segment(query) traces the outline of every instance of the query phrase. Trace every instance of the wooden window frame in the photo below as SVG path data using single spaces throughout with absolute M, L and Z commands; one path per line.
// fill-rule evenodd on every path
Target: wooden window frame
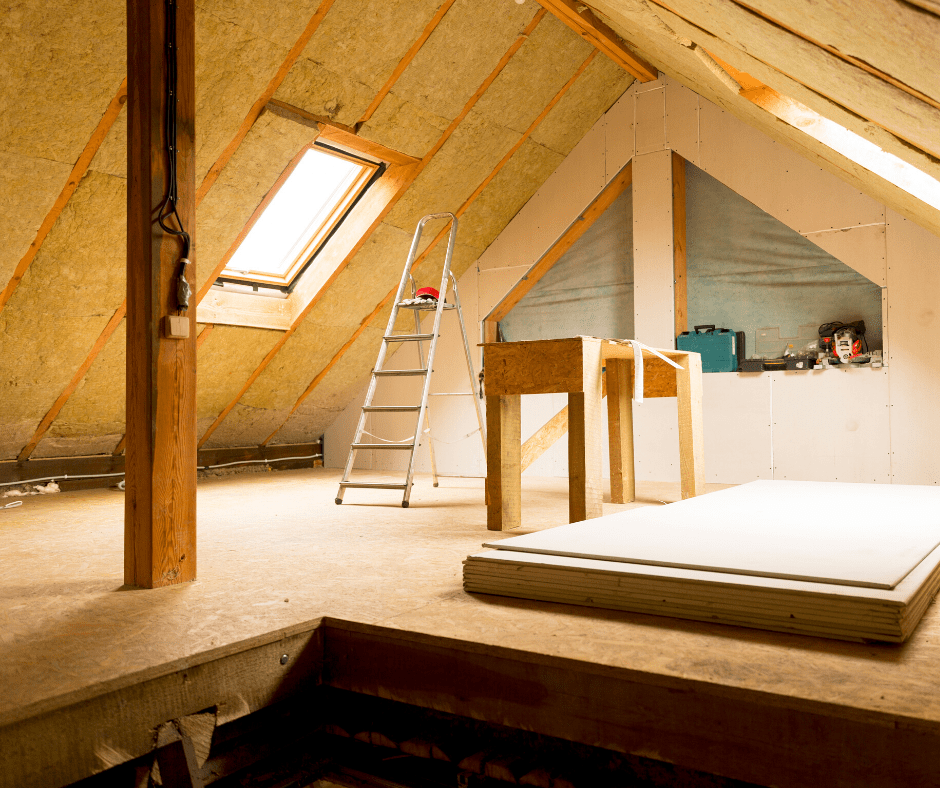
M 346 217 L 350 209 L 369 187 L 375 175 L 383 167 L 382 163 L 363 158 L 314 141 L 304 146 L 290 162 L 253 214 L 239 236 L 238 243 L 234 247 L 219 278 L 223 280 L 255 285 L 265 285 L 280 288 L 292 287 L 296 277 L 302 274 L 304 268 L 320 250 L 325 242 Z M 230 260 L 247 238 L 253 228 L 294 172 L 306 154 L 313 149 L 329 155 L 361 165 L 363 169 L 335 204 L 327 216 L 293 260 L 283 275 L 254 271 L 233 271 L 227 267 Z

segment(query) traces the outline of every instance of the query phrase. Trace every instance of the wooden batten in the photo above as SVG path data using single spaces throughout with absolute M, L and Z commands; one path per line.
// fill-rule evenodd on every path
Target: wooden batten
M 128 170 L 127 339 L 127 427 L 125 521 L 125 584 L 150 588 L 183 582 L 196 578 L 196 310 L 192 304 L 183 317 L 188 323 L 188 338 L 168 338 L 165 332 L 166 318 L 178 313 L 177 288 L 183 245 L 178 238 L 162 232 L 153 218 L 167 191 L 168 165 L 164 127 L 166 93 L 165 4 L 128 0 Z M 194 143 L 195 88 L 195 0 L 176 0 L 177 113 L 176 170 L 178 189 L 177 211 L 183 226 L 191 235 L 195 232 L 195 166 Z M 191 264 L 186 272 L 191 283 L 196 278 Z M 188 254 L 195 259 L 193 243 Z
M 672 152 L 672 192 L 674 295 L 675 337 L 688 329 L 687 282 L 686 201 L 686 184 L 685 161 L 679 154 Z
M 590 8 L 573 0 L 538 0 L 541 5 L 586 41 L 602 52 L 641 82 L 655 81 L 658 77 L 658 70 L 653 66 L 630 50 L 622 38 L 600 19 Z

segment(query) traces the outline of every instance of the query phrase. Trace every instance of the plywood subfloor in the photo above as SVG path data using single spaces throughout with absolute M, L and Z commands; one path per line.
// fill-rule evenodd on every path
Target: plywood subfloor
M 123 494 L 104 490 L 28 498 L 22 507 L 0 513 L 0 724 L 22 717 L 64 694 L 294 624 L 324 617 L 383 626 L 424 637 L 468 641 L 482 652 L 507 648 L 531 652 L 533 660 L 561 656 L 660 683 L 679 679 L 770 694 L 789 706 L 809 701 L 849 707 L 851 714 L 878 712 L 940 725 L 940 617 L 933 605 L 910 640 L 902 646 L 861 645 L 629 613 L 463 593 L 461 586 L 462 560 L 494 536 L 485 530 L 482 479 L 444 479 L 436 490 L 425 477 L 417 481 L 410 509 L 401 509 L 395 496 L 375 491 L 350 491 L 342 508 L 333 504 L 339 471 L 317 470 L 245 475 L 203 482 L 199 489 L 199 579 L 191 584 L 152 591 L 122 590 Z M 563 523 L 567 520 L 567 479 L 524 478 L 525 532 Z M 678 485 L 640 485 L 640 505 L 679 500 Z M 627 507 L 604 504 L 605 515 Z M 379 505 L 361 505 L 369 497 Z

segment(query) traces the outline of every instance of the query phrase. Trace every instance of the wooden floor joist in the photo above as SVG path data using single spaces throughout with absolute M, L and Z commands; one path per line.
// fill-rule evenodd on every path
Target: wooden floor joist
M 410 172 L 410 180 L 403 184 L 397 195 L 388 204 L 389 211 L 400 197 L 440 150 L 515 54 L 525 42 L 545 15 L 545 9 L 540 9 L 522 32 L 517 37 L 488 76 L 422 159 Z M 253 384 L 304 319 L 316 303 L 315 299 L 308 306 L 291 327 L 265 357 L 236 396 L 226 407 L 209 427 L 200 439 L 199 446 L 203 445 Z M 395 294 L 393 290 L 362 323 L 353 338 L 360 335 L 371 320 Z M 360 243 L 347 259 L 348 260 L 368 238 L 372 234 L 370 230 L 362 235 Z M 273 434 L 265 440 L 265 444 L 272 438 Z M 328 366 L 335 364 L 337 357 Z M 343 347 L 350 347 L 350 343 Z
M 595 48 L 572 76 L 548 103 L 519 139 L 455 213 L 458 219 L 464 214 L 531 135 L 555 106 L 569 90 L 598 54 Z M 352 346 L 374 319 L 394 296 L 394 288 L 386 296 L 362 322 L 350 339 L 315 377 L 293 406 L 285 419 L 264 441 L 261 445 L 267 445 L 275 436 L 328 373 Z M 416 259 L 413 267 L 420 265 L 449 233 L 449 225 L 446 225 Z
M 32 243 L 15 268 L 10 280 L 0 293 L 0 314 L 10 299 L 58 218 L 71 198 L 88 169 L 94 157 L 117 118 L 127 98 L 127 81 L 125 77 L 116 94 L 109 104 L 70 173 L 62 190 L 52 207 L 40 226 Z

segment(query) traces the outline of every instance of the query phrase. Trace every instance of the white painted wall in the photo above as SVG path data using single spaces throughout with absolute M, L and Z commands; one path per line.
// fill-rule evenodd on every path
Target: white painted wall
M 672 321 L 671 272 L 671 198 L 662 182 L 671 149 L 884 288 L 886 368 L 799 373 L 715 374 L 704 375 L 706 480 L 731 483 L 767 478 L 940 484 L 940 413 L 934 403 L 940 387 L 940 370 L 931 357 L 930 344 L 940 311 L 940 240 L 676 83 L 663 79 L 631 88 L 592 129 L 459 282 L 470 342 L 479 341 L 479 322 L 630 159 L 634 159 L 635 258 L 635 317 L 638 338 L 650 344 L 663 343 Z M 431 403 L 440 471 L 457 475 L 485 475 L 485 463 L 473 410 L 467 398 L 439 398 Z M 640 480 L 679 480 L 675 400 L 648 400 L 634 410 L 637 475 Z M 432 390 L 456 391 L 468 386 L 458 331 L 444 324 Z M 361 395 L 326 432 L 326 465 L 338 466 L 344 463 L 361 402 Z M 566 404 L 563 394 L 523 397 L 523 440 Z M 525 472 L 534 475 L 568 475 L 565 438 Z M 359 467 L 384 470 L 402 466 L 404 458 L 385 451 L 382 457 L 361 456 Z M 411 425 L 398 418 L 386 425 L 387 437 L 408 437 Z M 422 450 L 417 470 L 428 471 L 427 450 Z M 399 353 L 395 362 L 407 367 L 415 360 Z

